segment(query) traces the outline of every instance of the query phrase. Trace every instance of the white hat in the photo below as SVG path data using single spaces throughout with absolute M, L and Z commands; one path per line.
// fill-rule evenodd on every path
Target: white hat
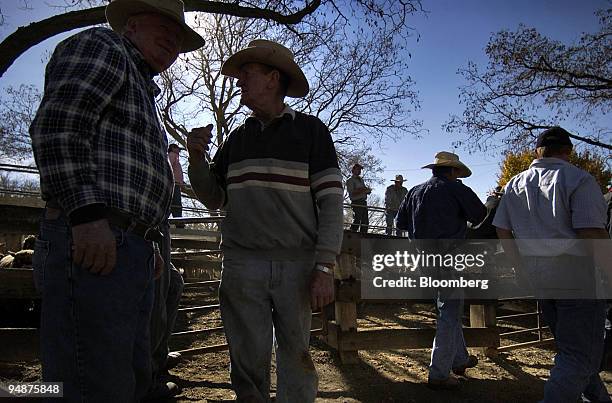
M 472 172 L 466 165 L 460 162 L 459 158 L 456 154 L 449 152 L 444 151 L 436 153 L 434 163 L 421 167 L 424 168 L 432 168 L 440 166 L 444 166 L 457 168 L 461 171 L 458 177 L 463 178 L 471 176 Z
M 106 6 L 106 18 L 112 29 L 119 32 L 125 27 L 127 21 L 130 17 L 138 14 L 149 13 L 161 14 L 170 18 L 179 24 L 183 30 L 184 34 L 184 38 L 180 52 L 183 53 L 192 51 L 201 47 L 205 44 L 205 40 L 185 23 L 184 12 L 184 3 L 180 0 L 113 0 Z
M 228 58 L 223 64 L 221 69 L 221 73 L 227 76 L 238 78 L 239 71 L 242 65 L 249 63 L 258 63 L 263 64 L 277 68 L 289 77 L 289 83 L 287 92 L 287 96 L 297 98 L 305 96 L 309 90 L 309 84 L 301 68 L 295 63 L 293 53 L 286 47 L 278 43 L 268 40 L 258 39 L 250 42 L 247 47 L 237 52 Z

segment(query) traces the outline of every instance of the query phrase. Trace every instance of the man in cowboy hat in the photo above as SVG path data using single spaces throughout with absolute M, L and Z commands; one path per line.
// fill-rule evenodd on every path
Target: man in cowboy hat
M 605 300 L 595 298 L 596 280 L 595 266 L 605 270 L 612 261 L 610 242 L 605 228 L 606 208 L 599 186 L 592 175 L 572 165 L 569 161 L 573 146 L 568 132 L 560 127 L 553 127 L 542 132 L 537 138 L 536 147 L 537 156 L 528 169 L 515 176 L 506 184 L 504 194 L 493 222 L 505 252 L 513 263 L 517 276 L 527 279 L 539 299 L 543 317 L 554 336 L 557 349 L 555 364 L 544 387 L 544 402 L 575 402 L 583 397 L 594 402 L 611 402 L 610 398 L 598 374 L 604 346 L 605 318 Z
M 390 236 L 392 233 L 395 219 L 401 203 L 405 197 L 408 191 L 403 185 L 404 180 L 402 175 L 395 175 L 394 184 L 387 187 L 385 193 L 386 234 Z M 396 228 L 396 236 L 402 236 L 402 231 Z
M 240 402 L 269 402 L 270 368 L 273 327 L 276 340 L 277 384 L 276 402 L 313 402 L 316 396 L 318 379 L 309 351 L 311 310 L 320 308 L 333 301 L 333 269 L 342 238 L 342 180 L 332 139 L 327 128 L 318 118 L 295 111 L 283 102 L 285 97 L 304 97 L 310 88 L 290 49 L 272 41 L 255 40 L 224 62 L 221 73 L 238 79 L 237 85 L 241 90 L 241 102 L 253 112 L 244 123 L 230 133 L 209 163 L 204 159 L 212 138 L 210 126 L 193 130 L 188 136 L 189 176 L 197 197 L 210 209 L 226 209 L 226 217 L 222 225 L 222 247 L 224 254 L 220 299 L 221 314 L 230 352 L 232 385 Z
M 203 45 L 203 39 L 185 24 L 182 1 L 178 0 L 114 0 L 106 7 L 106 17 L 112 29 L 93 28 L 74 35 L 57 46 L 46 68 L 44 96 L 30 130 L 35 159 L 39 169 L 42 194 L 47 206 L 34 253 L 34 269 L 42 289 L 41 356 L 44 382 L 63 382 L 65 401 L 138 401 L 148 389 L 151 379 L 149 328 L 153 298 L 153 274 L 163 266 L 153 241 L 161 241 L 157 226 L 167 218 L 173 187 L 172 172 L 166 157 L 167 141 L 156 115 L 154 100 L 159 91 L 152 78 L 168 68 L 181 52 L 191 51 Z
M 407 230 L 409 239 L 440 240 L 451 240 L 462 239 L 466 237 L 467 222 L 478 223 L 484 219 L 487 210 L 474 192 L 457 179 L 471 176 L 471 170 L 461 162 L 456 154 L 444 151 L 436 154 L 434 163 L 422 167 L 432 169 L 433 176 L 429 180 L 410 189 L 397 214 L 397 229 Z M 461 318 L 463 310 L 463 294 L 461 289 L 440 289 L 437 296 L 437 304 L 439 312 L 430 363 L 428 385 L 437 389 L 451 389 L 459 386 L 459 381 L 454 374 L 463 375 L 466 369 L 475 366 L 477 362 L 476 357 L 468 355 L 463 336 Z
M 369 224 L 369 221 L 367 205 L 367 197 L 371 192 L 371 188 L 366 186 L 361 174 L 363 167 L 360 163 L 355 163 L 352 168 L 352 176 L 346 181 L 346 189 L 350 199 L 353 212 L 353 222 L 350 228 L 351 231 L 358 231 L 362 233 L 367 233 Z

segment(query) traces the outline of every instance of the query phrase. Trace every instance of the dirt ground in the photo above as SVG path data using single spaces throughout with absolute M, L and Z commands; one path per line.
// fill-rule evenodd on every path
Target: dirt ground
M 318 339 L 313 339 L 311 351 L 320 379 L 317 402 L 365 402 L 369 403 L 420 402 L 537 402 L 542 396 L 544 383 L 552 366 L 554 353 L 553 346 L 514 350 L 498 354 L 495 358 L 480 357 L 480 363 L 476 368 L 468 370 L 459 391 L 432 391 L 425 386 L 430 349 L 414 350 L 364 351 L 359 352 L 360 363 L 353 365 L 341 365 L 337 354 Z M 182 402 L 230 402 L 236 397 L 231 389 L 229 374 L 229 357 L 226 351 L 187 357 L 172 370 L 170 379 L 182 387 L 182 393 L 171 401 Z M 423 327 L 435 325 L 435 315 L 432 305 L 410 305 L 405 303 L 389 305 L 359 305 L 359 328 L 406 327 Z M 181 331 L 221 326 L 218 312 L 180 312 L 175 331 Z M 0 380 L 35 381 L 39 379 L 39 365 L 35 363 L 0 364 Z M 223 343 L 225 338 L 219 332 L 204 336 L 184 336 L 171 339 L 171 349 L 176 350 Z M 200 289 L 186 289 L 181 306 L 207 305 L 215 302 L 215 288 Z M 499 323 L 502 332 L 532 327 L 535 322 L 535 318 L 522 318 L 511 322 L 504 321 Z M 507 303 L 500 306 L 499 315 L 529 310 L 529 305 L 517 303 Z M 530 340 L 528 335 L 516 335 L 513 339 L 503 338 L 502 345 Z M 612 394 L 612 373 L 606 372 L 601 374 L 608 389 Z M 275 389 L 275 380 L 273 375 L 272 395 Z

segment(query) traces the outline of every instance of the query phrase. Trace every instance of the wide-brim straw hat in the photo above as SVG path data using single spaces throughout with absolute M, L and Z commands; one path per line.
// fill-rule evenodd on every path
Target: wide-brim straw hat
M 304 97 L 309 92 L 309 84 L 301 68 L 295 63 L 293 53 L 286 47 L 278 43 L 268 40 L 258 39 L 250 42 L 246 48 L 240 50 L 228 58 L 223 64 L 221 69 L 221 73 L 227 76 L 238 78 L 239 73 L 241 66 L 247 63 L 258 63 L 267 65 L 278 69 L 288 76 L 289 82 L 287 92 L 287 96 L 297 98 Z
M 423 169 L 427 168 L 442 167 L 452 167 L 457 168 L 461 171 L 458 177 L 463 178 L 471 176 L 472 172 L 466 165 L 461 162 L 456 154 L 450 152 L 442 151 L 435 154 L 435 159 L 433 163 L 422 167 Z
M 127 22 L 130 17 L 138 14 L 149 13 L 161 14 L 170 18 L 179 24 L 184 32 L 184 37 L 180 52 L 184 53 L 192 51 L 201 47 L 205 44 L 205 40 L 195 31 L 185 23 L 184 10 L 184 3 L 180 0 L 113 0 L 106 6 L 106 18 L 111 28 L 117 32 L 121 32 L 124 28 Z

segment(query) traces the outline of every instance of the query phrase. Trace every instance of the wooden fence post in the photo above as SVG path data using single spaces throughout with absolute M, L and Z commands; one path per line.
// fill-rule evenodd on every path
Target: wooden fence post
M 497 321 L 496 317 L 497 311 L 497 300 L 481 305 L 470 305 L 470 327 L 482 327 L 491 328 L 497 327 Z M 498 352 L 496 347 L 481 347 L 477 350 L 482 354 L 488 357 L 492 357 L 496 356 Z
M 343 335 L 357 332 L 357 313 L 355 301 L 347 302 L 335 301 L 335 308 L 336 338 L 336 343 L 342 364 L 350 364 L 357 363 L 359 359 L 357 350 L 349 350 L 343 345 L 342 340 Z M 335 272 L 336 279 L 341 280 L 346 280 L 352 277 L 356 279 L 357 275 L 356 257 L 351 254 L 342 253 L 339 257 L 337 266 Z

